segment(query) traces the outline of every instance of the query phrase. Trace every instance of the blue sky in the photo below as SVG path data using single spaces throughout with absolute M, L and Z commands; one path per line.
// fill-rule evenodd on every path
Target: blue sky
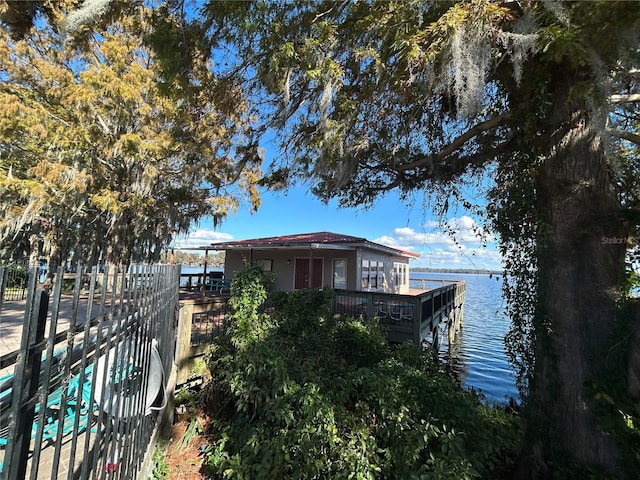
M 427 208 L 423 206 L 423 200 L 420 196 L 411 207 L 405 204 L 394 194 L 390 194 L 376 202 L 375 206 L 367 210 L 337 208 L 336 202 L 325 205 L 310 194 L 303 185 L 292 189 L 287 193 L 263 192 L 262 205 L 257 213 L 250 214 L 247 207 L 227 218 L 214 230 L 211 220 L 206 219 L 192 228 L 189 236 L 176 239 L 175 246 L 183 247 L 208 245 L 213 242 L 325 231 L 364 237 L 371 241 L 420 253 L 421 257 L 412 261 L 411 267 L 489 269 L 500 270 L 500 258 L 494 238 L 490 236 L 485 248 L 478 236 L 476 220 L 460 207 L 446 221 L 456 232 L 456 243 Z
M 286 192 L 262 192 L 262 206 L 257 213 L 251 214 L 247 206 L 230 215 L 214 230 L 212 219 L 205 219 L 191 228 L 190 235 L 175 240 L 174 247 L 198 247 L 207 246 L 214 242 L 326 231 L 366 238 L 371 241 L 394 247 L 419 253 L 421 257 L 410 262 L 413 267 L 483 269 L 502 270 L 501 261 L 494 238 L 479 229 L 476 222 L 481 222 L 460 206 L 453 209 L 452 214 L 444 220 L 447 226 L 456 233 L 455 240 L 446 230 L 435 216 L 430 212 L 422 195 L 416 195 L 415 201 L 410 205 L 400 200 L 397 194 L 389 193 L 367 210 L 337 208 L 337 201 L 326 205 L 310 194 L 305 186 L 297 186 Z M 265 156 L 263 167 L 265 171 L 278 151 L 277 132 L 269 131 L 261 141 Z M 470 191 L 472 203 L 482 203 L 477 193 Z M 477 234 L 479 230 L 488 241 L 483 243 Z

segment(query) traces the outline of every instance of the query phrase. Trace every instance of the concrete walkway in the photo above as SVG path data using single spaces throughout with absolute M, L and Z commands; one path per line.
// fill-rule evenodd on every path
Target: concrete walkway
M 20 301 L 7 301 L 3 302 L 2 309 L 0 313 L 0 356 L 18 350 L 20 346 L 22 331 L 22 327 L 24 319 L 25 300 Z
M 0 313 L 0 356 L 19 351 L 22 339 L 22 334 L 25 317 L 26 300 L 18 300 L 16 301 L 4 301 Z M 60 300 L 58 320 L 55 334 L 62 332 L 69 328 L 73 305 L 71 296 L 63 296 Z M 85 319 L 88 301 L 86 296 L 80 298 L 76 323 L 83 323 Z M 45 338 L 49 338 L 51 334 L 51 313 L 52 307 L 50 298 L 49 311 L 45 332 Z M 13 372 L 13 367 L 8 367 L 0 370 L 0 377 Z

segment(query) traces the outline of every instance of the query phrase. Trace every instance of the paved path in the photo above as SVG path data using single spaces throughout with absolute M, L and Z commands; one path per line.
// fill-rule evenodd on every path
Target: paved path
M 19 350 L 22 336 L 22 329 L 25 314 L 26 300 L 20 300 L 16 301 L 3 301 L 0 313 L 0 356 Z M 68 329 L 72 315 L 72 297 L 64 295 L 60 298 L 58 322 L 56 332 L 59 333 Z M 88 302 L 87 296 L 80 296 L 76 323 L 83 323 L 85 319 Z M 200 298 L 202 293 L 189 293 L 180 291 L 180 300 L 192 298 Z M 50 334 L 50 327 L 52 304 L 50 298 L 49 313 L 45 335 L 46 339 Z M 211 292 L 207 292 L 207 296 L 216 296 Z M 93 318 L 98 312 L 97 308 L 95 307 Z
M 0 356 L 20 350 L 25 313 L 26 300 L 18 300 L 16 301 L 4 301 L 0 313 Z M 56 333 L 62 332 L 68 329 L 72 315 L 72 298 L 64 296 L 60 300 L 60 305 Z M 80 297 L 77 320 L 78 323 L 83 322 L 86 314 L 87 304 L 88 301 L 86 297 Z M 45 339 L 51 335 L 51 300 L 50 298 L 49 312 L 45 332 Z M 13 372 L 13 367 L 8 367 L 0 371 L 0 377 Z
M 19 349 L 20 345 L 24 317 L 25 301 L 7 301 L 3 302 L 0 314 L 0 356 Z

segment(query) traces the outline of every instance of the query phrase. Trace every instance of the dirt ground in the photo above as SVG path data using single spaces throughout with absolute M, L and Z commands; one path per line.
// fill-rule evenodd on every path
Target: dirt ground
M 171 433 L 164 460 L 169 469 L 168 478 L 171 480 L 200 480 L 205 478 L 203 464 L 204 458 L 201 454 L 200 448 L 208 443 L 205 433 L 208 427 L 208 418 L 203 414 L 195 416 L 183 417 L 178 419 L 171 429 Z M 193 418 L 197 418 L 199 422 L 199 427 L 202 427 L 201 432 L 196 434 L 191 439 L 185 436 Z M 193 436 L 189 433 L 188 437 Z

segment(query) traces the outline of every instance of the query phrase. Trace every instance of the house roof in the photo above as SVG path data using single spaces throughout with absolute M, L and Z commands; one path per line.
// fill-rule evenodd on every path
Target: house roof
M 329 232 L 316 232 L 314 233 L 309 233 L 270 237 L 216 243 L 212 243 L 210 248 L 218 250 L 279 249 L 301 248 L 354 250 L 358 248 L 365 248 L 380 251 L 389 254 L 407 257 L 416 258 L 420 256 L 420 254 L 383 245 L 369 241 L 362 237 L 357 237 Z

